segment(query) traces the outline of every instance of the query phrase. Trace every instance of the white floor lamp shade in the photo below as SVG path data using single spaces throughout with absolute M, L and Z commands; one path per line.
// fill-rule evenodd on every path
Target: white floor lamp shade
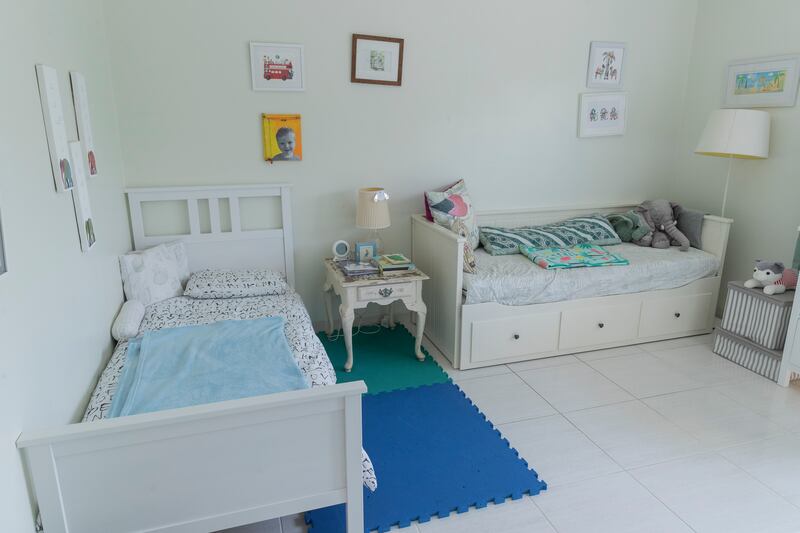
M 724 216 L 733 159 L 766 159 L 769 155 L 770 127 L 770 114 L 765 111 L 746 109 L 721 109 L 713 112 L 709 118 L 696 149 L 695 154 L 729 158 L 728 172 L 723 199 L 722 216 Z

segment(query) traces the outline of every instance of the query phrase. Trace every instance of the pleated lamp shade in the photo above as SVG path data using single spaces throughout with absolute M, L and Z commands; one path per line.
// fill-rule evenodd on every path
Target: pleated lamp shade
M 728 157 L 746 159 L 766 159 L 769 155 L 770 127 L 770 116 L 768 112 L 748 109 L 722 109 L 712 112 L 695 151 L 697 154 L 721 157 Z
M 389 196 L 383 188 L 375 187 L 363 188 L 358 190 L 356 221 L 356 227 L 375 230 L 390 227 L 390 217 L 388 203 Z

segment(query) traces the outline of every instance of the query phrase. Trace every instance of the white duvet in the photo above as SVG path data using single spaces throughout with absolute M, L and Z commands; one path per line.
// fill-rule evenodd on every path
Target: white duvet
M 284 295 L 221 299 L 197 299 L 183 296 L 172 298 L 147 306 L 144 317 L 139 328 L 139 333 L 173 327 L 207 324 L 223 320 L 238 319 L 252 319 L 267 316 L 282 316 L 285 320 L 285 333 L 295 360 L 312 387 L 336 384 L 336 374 L 320 341 L 314 332 L 310 318 L 300 296 L 291 290 Z M 84 414 L 83 421 L 87 422 L 106 418 L 125 362 L 128 343 L 126 339 L 118 343 L 106 367 L 100 377 Z M 374 491 L 377 486 L 374 469 L 368 456 L 362 451 L 363 479 L 366 486 Z
M 523 305 L 676 288 L 702 278 L 715 275 L 720 267 L 716 256 L 695 248 L 683 253 L 675 247 L 668 249 L 657 249 L 627 244 L 603 247 L 629 260 L 630 265 L 553 270 L 547 270 L 540 267 L 521 254 L 506 256 L 492 256 L 481 248 L 475 251 L 477 266 L 477 274 L 464 274 L 465 304 L 495 302 L 505 305 Z

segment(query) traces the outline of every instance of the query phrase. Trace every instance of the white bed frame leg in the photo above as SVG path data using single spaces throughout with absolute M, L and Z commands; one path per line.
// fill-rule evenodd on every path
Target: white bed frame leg
M 345 411 L 346 467 L 347 500 L 346 507 L 346 525 L 347 533 L 363 533 L 364 527 L 361 445 L 362 441 L 362 404 L 361 396 L 352 396 L 345 399 Z

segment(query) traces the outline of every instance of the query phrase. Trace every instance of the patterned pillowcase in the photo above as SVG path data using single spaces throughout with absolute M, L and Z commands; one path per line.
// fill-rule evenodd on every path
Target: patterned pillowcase
M 573 218 L 555 224 L 514 228 L 480 227 L 480 242 L 491 255 L 507 255 L 520 253 L 520 246 L 538 248 L 568 247 L 584 243 L 589 243 L 603 246 L 621 243 L 621 240 L 605 217 L 599 214 L 595 214 L 587 216 Z
M 164 243 L 143 251 L 132 252 L 119 257 L 120 268 L 124 292 L 127 300 L 137 300 L 145 306 L 182 294 L 181 273 L 181 265 L 174 249 Z
M 232 298 L 262 296 L 281 295 L 287 293 L 287 284 L 282 274 L 273 271 L 264 269 L 265 270 L 203 270 L 192 274 L 187 284 L 186 289 L 183 294 L 190 297 L 201 299 Z
M 426 200 L 431 212 L 434 222 L 458 234 L 453 225 L 458 221 L 462 221 L 467 229 L 467 240 L 473 250 L 479 246 L 479 233 L 473 207 L 464 180 L 459 180 L 456 184 L 444 191 L 429 191 L 425 193 Z
M 189 265 L 188 257 L 184 243 L 180 241 L 176 241 L 163 244 L 170 252 L 174 254 L 180 280 L 182 287 L 185 287 L 191 273 Z

